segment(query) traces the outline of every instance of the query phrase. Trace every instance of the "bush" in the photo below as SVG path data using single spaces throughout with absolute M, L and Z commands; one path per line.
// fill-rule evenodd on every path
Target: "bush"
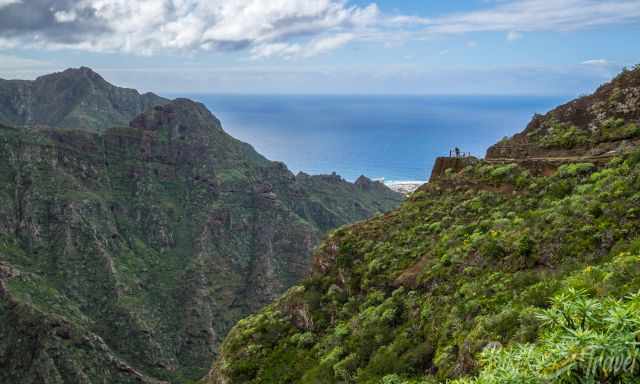
M 572 148 L 590 143 L 591 139 L 589 133 L 576 127 L 576 126 L 563 123 L 559 123 L 553 123 L 548 133 L 538 140 L 543 147 L 554 148 L 573 149 Z
M 627 123 L 624 119 L 620 118 L 611 118 L 606 120 L 600 128 L 600 136 L 601 140 L 617 140 L 630 138 L 640 136 L 640 129 L 635 123 L 631 122 Z
M 636 337 L 640 330 L 640 294 L 632 295 L 624 301 L 609 299 L 598 300 L 587 297 L 585 291 L 570 290 L 555 297 L 551 308 L 539 312 L 538 316 L 543 322 L 544 331 L 538 344 L 519 344 L 508 348 L 488 349 L 483 352 L 481 360 L 483 368 L 477 378 L 457 380 L 453 384 L 492 384 L 529 383 L 533 384 L 554 383 L 626 383 L 637 382 L 637 375 L 640 371 L 640 349 Z
M 581 175 L 589 174 L 597 167 L 592 163 L 573 163 L 571 164 L 566 164 L 559 167 L 558 171 L 558 175 L 562 177 L 573 177 Z
M 514 171 L 517 167 L 517 164 L 506 164 L 508 165 L 499 166 L 495 167 L 490 173 L 490 178 L 497 180 L 495 181 L 500 181 L 508 177 L 509 176 L 513 175 Z

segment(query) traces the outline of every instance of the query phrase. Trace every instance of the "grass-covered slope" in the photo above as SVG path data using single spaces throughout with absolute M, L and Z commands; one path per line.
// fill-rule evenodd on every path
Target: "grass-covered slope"
M 332 232 L 315 255 L 314 274 L 265 309 L 237 323 L 226 339 L 208 380 L 212 383 L 428 383 L 472 376 L 482 371 L 479 383 L 524 383 L 573 382 L 590 377 L 605 378 L 604 382 L 620 382 L 605 362 L 595 367 L 596 376 L 590 376 L 578 357 L 588 359 L 588 340 L 562 337 L 580 331 L 591 332 L 591 346 L 611 334 L 605 354 L 628 341 L 627 347 L 638 353 L 636 341 L 640 328 L 635 311 L 617 334 L 607 333 L 617 328 L 609 313 L 628 313 L 638 304 L 610 303 L 640 290 L 640 152 L 636 152 L 617 158 L 601 169 L 589 163 L 563 165 L 555 175 L 535 177 L 517 165 L 488 165 L 482 162 L 425 185 L 396 211 Z M 573 319 L 568 328 L 553 320 Z M 525 360 L 532 357 L 536 364 L 532 369 Z M 546 363 L 548 370 L 531 373 Z M 554 306 L 550 300 L 562 294 Z M 557 344 L 558 339 L 566 340 L 566 345 Z
M 349 183 L 336 176 L 295 176 L 282 164 L 272 162 L 224 132 L 219 121 L 201 105 L 187 100 L 178 100 L 150 110 L 132 121 L 129 127 L 110 128 L 101 133 L 61 129 L 39 129 L 0 127 L 0 368 L 0 383 L 122 383 L 166 381 L 180 383 L 202 378 L 208 370 L 222 338 L 237 320 L 261 308 L 302 278 L 309 268 L 312 251 L 325 231 L 397 206 L 402 197 L 376 183 L 374 189 Z

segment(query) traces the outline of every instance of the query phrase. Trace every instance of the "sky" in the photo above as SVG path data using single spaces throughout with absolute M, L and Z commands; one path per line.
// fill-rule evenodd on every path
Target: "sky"
M 116 84 L 160 93 L 321 94 L 496 94 L 577 95 L 589 92 L 625 67 L 640 64 L 640 0 L 352 0 L 0 0 L 0 79 L 31 78 L 70 67 L 89 66 Z

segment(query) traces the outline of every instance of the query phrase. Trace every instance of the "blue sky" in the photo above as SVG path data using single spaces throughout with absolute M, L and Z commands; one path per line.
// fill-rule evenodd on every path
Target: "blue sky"
M 557 94 L 570 95 L 588 92 L 626 66 L 640 64 L 640 0 L 465 0 L 448 1 L 352 0 L 137 0 L 0 0 L 0 78 L 32 78 L 44 73 L 83 65 L 92 67 L 117 84 L 164 93 L 216 93 L 501 94 Z

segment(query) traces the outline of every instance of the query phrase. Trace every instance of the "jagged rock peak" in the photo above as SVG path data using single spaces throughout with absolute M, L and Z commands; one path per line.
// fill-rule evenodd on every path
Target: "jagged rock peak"
M 364 175 L 361 175 L 356 179 L 355 184 L 358 187 L 366 190 L 383 186 L 385 185 L 381 182 L 372 180 Z
M 319 175 L 317 176 L 328 182 L 339 183 L 344 181 L 344 179 L 339 175 L 335 172 L 330 173 L 332 174 L 326 175 Z
M 358 177 L 358 178 L 355 182 L 356 185 L 363 186 L 367 186 L 374 182 L 369 178 L 364 175 L 362 175 Z

